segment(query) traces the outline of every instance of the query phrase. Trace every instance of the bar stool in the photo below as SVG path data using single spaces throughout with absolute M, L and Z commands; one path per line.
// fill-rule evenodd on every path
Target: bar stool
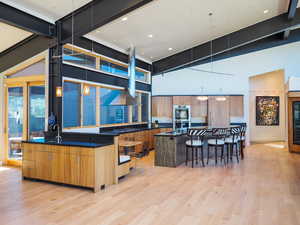
M 208 144 L 207 164 L 208 164 L 210 156 L 210 147 L 214 147 L 215 149 L 215 164 L 217 164 L 218 160 L 218 147 L 221 148 L 221 162 L 222 162 L 224 155 L 225 138 L 226 138 L 228 130 L 228 128 L 216 128 L 212 130 L 212 138 L 207 140 Z
M 245 143 L 246 139 L 246 132 L 247 128 L 246 124 L 244 124 L 240 126 L 240 136 L 239 141 L 241 149 L 241 158 L 243 161 L 244 157 L 244 150 L 246 142 Z
M 232 162 L 232 158 L 234 149 L 234 146 L 236 150 L 236 154 L 237 162 L 239 162 L 239 153 L 238 144 L 240 139 L 240 135 L 241 131 L 240 132 L 240 127 L 234 127 L 230 128 L 230 136 L 225 139 L 225 143 L 227 147 L 227 162 L 229 162 L 229 151 L 230 153 L 230 158 Z
M 198 149 L 202 150 L 201 151 L 201 159 L 203 167 L 205 166 L 204 162 L 203 153 L 203 140 L 207 130 L 205 129 L 189 129 L 187 133 L 187 135 L 189 138 L 190 139 L 186 141 L 186 166 L 188 163 L 188 159 L 189 151 L 191 148 L 192 152 L 192 169 L 194 166 L 194 148 L 196 151 L 196 162 L 198 165 Z

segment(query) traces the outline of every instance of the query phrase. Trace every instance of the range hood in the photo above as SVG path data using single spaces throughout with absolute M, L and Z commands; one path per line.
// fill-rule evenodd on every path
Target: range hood
M 126 105 L 132 105 L 136 104 L 135 98 L 136 96 L 136 79 L 135 58 L 135 47 L 132 46 L 129 50 L 129 54 L 128 73 L 128 78 L 129 76 L 128 82 L 128 86 L 126 89 Z

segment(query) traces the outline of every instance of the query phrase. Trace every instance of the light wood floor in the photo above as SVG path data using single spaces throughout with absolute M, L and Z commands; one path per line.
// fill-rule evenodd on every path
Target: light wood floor
M 292 154 L 283 149 L 281 142 L 267 145 L 253 145 L 247 149 L 245 160 L 239 164 L 235 163 L 227 167 L 210 165 L 204 168 L 190 168 L 183 166 L 176 169 L 153 167 L 153 154 L 148 158 L 138 162 L 139 167 L 117 185 L 112 186 L 104 191 L 95 194 L 89 190 L 63 186 L 40 182 L 23 181 L 19 169 L 0 167 L 0 224 L 11 225 L 96 225 L 122 224 L 161 225 L 191 225 L 195 224 L 208 225 L 300 225 L 300 155 Z

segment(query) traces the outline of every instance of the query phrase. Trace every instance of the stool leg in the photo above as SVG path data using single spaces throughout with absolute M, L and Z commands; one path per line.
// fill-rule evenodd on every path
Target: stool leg
M 198 161 L 199 155 L 198 157 L 198 152 L 199 148 L 194 149 L 196 150 L 196 164 L 200 163 Z
M 203 146 L 201 146 L 201 158 L 203 167 L 205 167 L 204 161 L 203 150 Z
M 215 147 L 215 163 L 216 165 L 218 161 L 217 158 L 217 144 Z
M 236 148 L 236 155 L 237 161 L 239 164 L 239 159 L 238 146 L 237 144 L 234 144 Z
M 241 158 L 243 161 L 244 157 L 244 141 L 241 141 L 240 144 L 241 144 L 240 149 L 241 147 Z
M 232 163 L 233 160 L 233 144 L 230 144 L 230 159 Z
M 186 165 L 187 167 L 188 159 L 188 147 L 186 145 Z
M 225 164 L 224 155 L 224 145 L 222 145 L 221 159 L 221 163 L 222 163 L 223 159 Z
M 227 161 L 227 165 L 229 162 L 229 153 L 230 149 L 229 148 L 229 144 L 226 144 L 227 156 L 227 160 L 226 158 Z
M 192 169 L 194 166 L 194 148 L 192 146 Z
M 208 145 L 207 158 L 207 165 L 209 163 L 209 159 L 210 151 L 210 146 Z

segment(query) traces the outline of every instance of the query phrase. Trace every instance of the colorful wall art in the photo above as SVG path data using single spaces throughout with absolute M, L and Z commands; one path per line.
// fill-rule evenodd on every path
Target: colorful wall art
M 259 126 L 278 126 L 279 124 L 279 104 L 280 104 L 279 100 L 279 96 L 256 96 L 256 125 Z

